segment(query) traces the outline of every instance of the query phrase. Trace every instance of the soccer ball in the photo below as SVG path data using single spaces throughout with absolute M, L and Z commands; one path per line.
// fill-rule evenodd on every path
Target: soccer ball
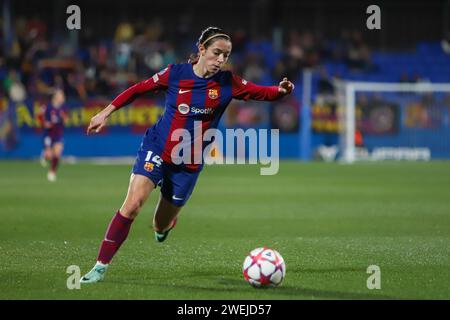
M 254 287 L 275 287 L 281 284 L 285 276 L 286 268 L 284 260 L 280 254 L 275 249 L 264 247 L 252 250 L 245 259 L 243 265 L 243 273 L 246 280 Z

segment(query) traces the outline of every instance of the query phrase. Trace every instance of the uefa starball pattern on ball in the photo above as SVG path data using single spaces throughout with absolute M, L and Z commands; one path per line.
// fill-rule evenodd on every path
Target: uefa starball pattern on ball
M 280 253 L 273 249 L 266 247 L 258 248 L 251 251 L 245 259 L 243 265 L 243 273 L 246 280 L 254 287 L 276 287 L 280 285 L 284 278 L 286 273 L 286 268 L 284 260 Z

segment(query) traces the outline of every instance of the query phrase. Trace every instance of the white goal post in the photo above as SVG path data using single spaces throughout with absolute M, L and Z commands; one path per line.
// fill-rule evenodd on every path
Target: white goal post
M 357 160 L 355 143 L 356 123 L 356 107 L 357 103 L 356 98 L 358 93 L 401 93 L 407 93 L 420 95 L 427 93 L 442 93 L 450 97 L 450 83 L 431 83 L 427 82 L 413 83 L 391 83 L 369 82 L 344 81 L 340 80 L 334 82 L 339 106 L 338 117 L 340 125 L 340 160 L 345 163 L 352 163 Z M 445 114 L 447 118 L 450 111 L 450 106 L 447 101 Z M 450 126 L 450 120 L 446 119 L 446 124 Z M 450 151 L 450 137 L 448 137 L 449 146 Z

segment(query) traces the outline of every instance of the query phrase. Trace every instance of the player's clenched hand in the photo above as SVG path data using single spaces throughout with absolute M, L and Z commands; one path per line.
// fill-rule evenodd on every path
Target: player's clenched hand
M 111 113 L 115 111 L 115 106 L 114 106 L 110 104 L 110 105 L 97 114 L 93 117 L 92 118 L 89 125 L 87 129 L 87 134 L 99 133 L 106 124 L 108 118 Z
M 279 92 L 283 94 L 290 94 L 295 87 L 293 83 L 291 82 L 285 77 L 280 83 L 278 89 Z

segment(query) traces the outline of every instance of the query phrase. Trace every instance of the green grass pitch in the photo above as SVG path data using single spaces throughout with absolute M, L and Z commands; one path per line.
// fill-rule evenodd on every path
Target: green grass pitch
M 230 166 L 209 166 L 203 171 L 191 199 L 183 210 L 177 226 L 164 244 L 157 243 L 153 237 L 151 222 L 159 189 L 153 193 L 133 225 L 129 236 L 110 266 L 104 282 L 71 290 L 67 288 L 67 266 L 78 265 L 84 275 L 94 264 L 98 248 L 111 217 L 120 206 L 126 193 L 131 165 L 62 164 L 56 184 L 46 181 L 46 171 L 36 162 L 1 161 L 0 169 L 0 299 L 450 299 L 450 162 L 409 163 L 405 162 L 363 163 L 352 165 L 313 163 L 281 162 L 279 174 L 272 176 L 260 176 L 258 165 Z M 277 249 L 286 260 L 287 274 L 281 286 L 274 289 L 255 289 L 245 282 L 241 269 L 244 258 L 250 250 L 264 245 Z M 369 290 L 366 285 L 368 265 L 378 265 L 381 271 L 381 289 Z

